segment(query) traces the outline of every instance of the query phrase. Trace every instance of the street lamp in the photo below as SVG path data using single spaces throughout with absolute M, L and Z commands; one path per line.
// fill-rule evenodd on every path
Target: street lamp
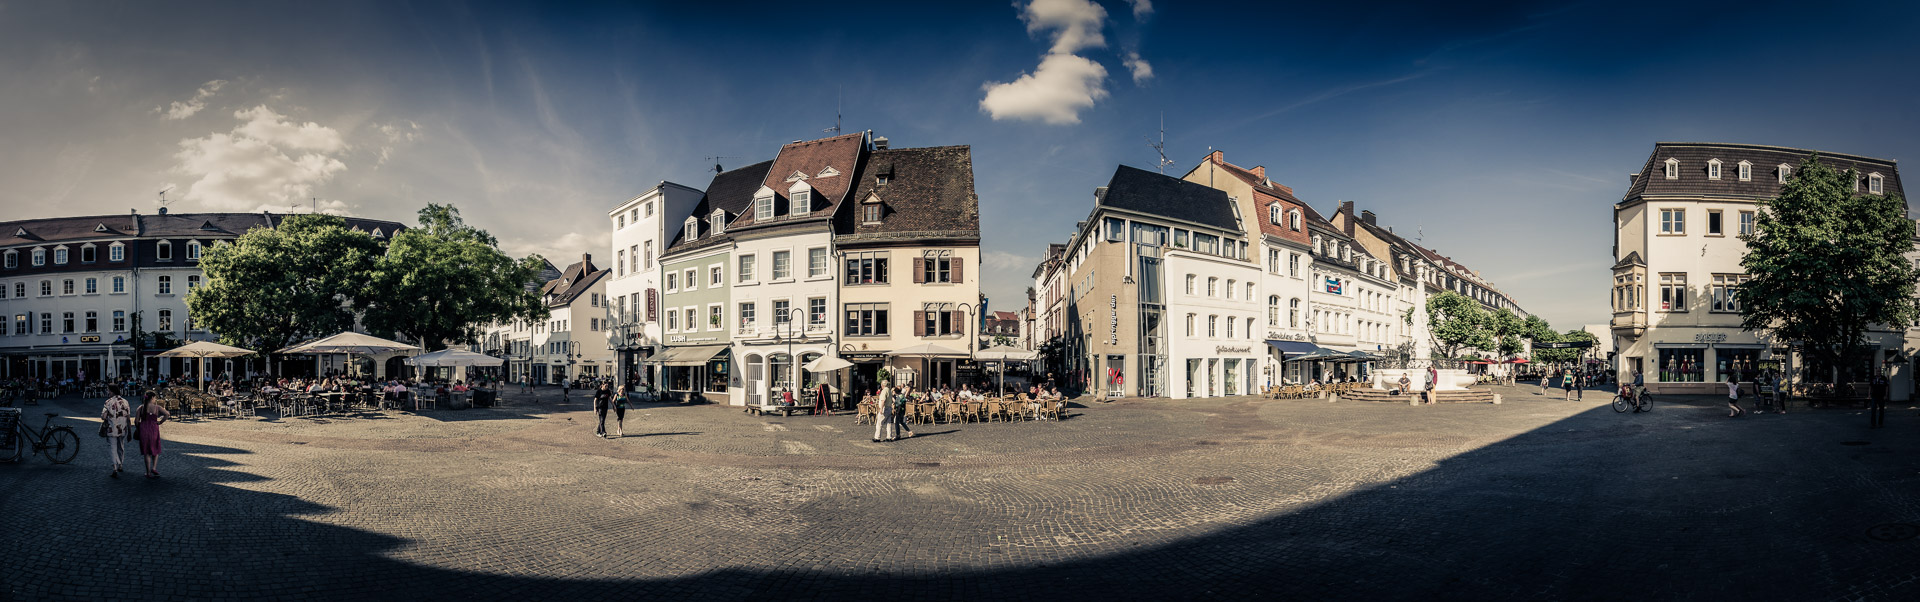
M 788 347 L 786 356 L 789 362 L 789 388 L 794 382 L 792 371 L 797 370 L 799 363 L 793 353 L 793 346 L 795 338 L 804 338 L 804 325 L 793 317 L 797 311 L 802 319 L 807 318 L 807 308 L 791 307 L 777 317 L 783 320 L 786 325 L 785 333 L 777 329 L 775 335 L 776 341 L 784 341 Z M 772 393 L 771 383 L 769 383 L 769 397 Z M 800 332 L 797 337 L 794 332 L 797 328 Z

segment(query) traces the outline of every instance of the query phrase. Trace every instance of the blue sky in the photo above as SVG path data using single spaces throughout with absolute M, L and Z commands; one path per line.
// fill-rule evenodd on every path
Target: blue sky
M 1260 165 L 1324 212 L 1346 199 L 1473 268 L 1562 329 L 1606 321 L 1611 209 L 1657 140 L 1764 143 L 1902 159 L 1919 156 L 1917 9 L 1897 3 L 1468 3 L 1314 4 L 1042 1 L 830 4 L 670 3 L 64 3 L 0 1 L 0 218 L 154 210 L 157 191 L 169 187 L 174 210 L 248 210 L 295 205 L 406 221 L 426 202 L 452 202 L 516 253 L 541 252 L 563 264 L 583 252 L 606 253 L 604 210 L 662 179 L 704 188 L 711 155 L 732 166 L 770 158 L 780 143 L 823 135 L 839 102 L 847 130 L 873 130 L 899 146 L 972 145 L 983 216 L 985 288 L 999 309 L 1018 302 L 1044 243 L 1064 239 L 1119 162 L 1151 169 L 1157 156 L 1146 144 L 1164 114 L 1172 171 L 1189 169 L 1213 147 L 1239 165 Z

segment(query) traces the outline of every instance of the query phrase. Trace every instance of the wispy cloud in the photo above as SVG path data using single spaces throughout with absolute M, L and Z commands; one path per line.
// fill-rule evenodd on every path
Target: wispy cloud
M 1308 106 L 1364 90 L 1389 86 L 1422 78 L 1432 73 L 1431 69 L 1394 78 L 1332 88 L 1263 113 L 1255 115 L 1233 125 L 1237 126 L 1290 112 Z
M 1137 20 L 1143 20 L 1151 14 L 1154 10 L 1151 0 L 1129 0 L 1132 8 L 1133 17 Z
M 167 107 L 155 107 L 154 113 L 162 114 L 165 119 L 172 120 L 181 120 L 193 116 L 204 109 L 207 101 L 229 82 L 223 80 L 212 80 L 200 87 L 192 98 L 184 101 L 174 101 Z M 97 82 L 99 78 L 95 76 L 92 81 Z
M 1140 57 L 1139 53 L 1130 51 L 1123 57 L 1123 63 L 1131 72 L 1134 84 L 1138 85 L 1153 77 L 1154 73 L 1150 64 Z
M 1612 263 L 1603 261 L 1591 261 L 1577 263 L 1565 264 L 1543 269 L 1518 273 L 1501 277 L 1500 281 L 1502 285 L 1515 284 L 1585 271 L 1595 271 L 1604 270 L 1612 266 Z

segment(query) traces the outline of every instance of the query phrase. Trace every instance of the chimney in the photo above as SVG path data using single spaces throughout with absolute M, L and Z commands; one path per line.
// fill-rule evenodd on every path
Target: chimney
M 1223 151 L 1215 150 L 1208 155 L 1208 160 L 1218 163 L 1225 164 Z
M 1629 173 L 1630 186 L 1637 181 L 1637 179 L 1640 174 L 1636 172 L 1636 173 Z
M 887 150 L 889 147 L 889 140 L 883 136 L 877 136 L 872 139 L 873 147 L 877 150 Z
M 1258 178 L 1264 182 L 1267 178 L 1264 166 L 1257 166 L 1249 170 Z
M 582 258 L 582 263 L 590 265 L 591 263 L 591 253 L 583 253 Z
M 1104 186 L 1096 187 L 1094 194 L 1096 198 L 1096 202 L 1102 202 L 1107 193 L 1108 188 Z
M 1363 210 L 1361 213 L 1361 218 L 1363 222 L 1369 225 L 1377 225 L 1377 217 L 1371 210 Z

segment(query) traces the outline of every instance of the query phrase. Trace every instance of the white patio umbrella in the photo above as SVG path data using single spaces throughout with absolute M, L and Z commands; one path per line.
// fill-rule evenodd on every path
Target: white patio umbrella
M 930 358 L 963 358 L 971 356 L 968 352 L 951 349 L 932 343 L 926 343 L 894 351 L 890 354 L 896 357 L 917 357 L 923 359 L 923 366 L 927 365 L 926 360 Z M 923 381 L 915 381 L 920 382 L 922 386 L 931 386 Z M 919 376 L 925 376 L 924 372 Z
M 494 367 L 502 365 L 505 359 L 464 350 L 448 349 L 407 358 L 402 362 L 408 365 L 423 366 L 449 366 L 460 367 L 471 366 Z
M 254 354 L 253 351 L 207 341 L 200 341 L 174 348 L 158 354 L 157 357 L 188 357 L 199 358 L 199 376 L 196 380 L 201 391 L 205 389 L 205 379 L 206 359 L 210 357 L 221 358 L 241 357 Z
M 356 332 L 345 332 L 290 347 L 277 352 L 283 354 L 327 354 L 372 355 L 383 353 L 420 350 L 419 347 Z
M 824 372 L 833 372 L 851 367 L 853 364 L 837 357 L 829 356 L 822 356 L 802 366 L 809 372 L 819 373 Z
M 1005 365 L 1007 361 L 1031 361 L 1037 358 L 1037 353 L 1009 346 L 997 346 L 975 352 L 975 359 L 996 361 L 1000 367 L 997 384 L 1000 394 L 1004 394 L 1004 385 Z

